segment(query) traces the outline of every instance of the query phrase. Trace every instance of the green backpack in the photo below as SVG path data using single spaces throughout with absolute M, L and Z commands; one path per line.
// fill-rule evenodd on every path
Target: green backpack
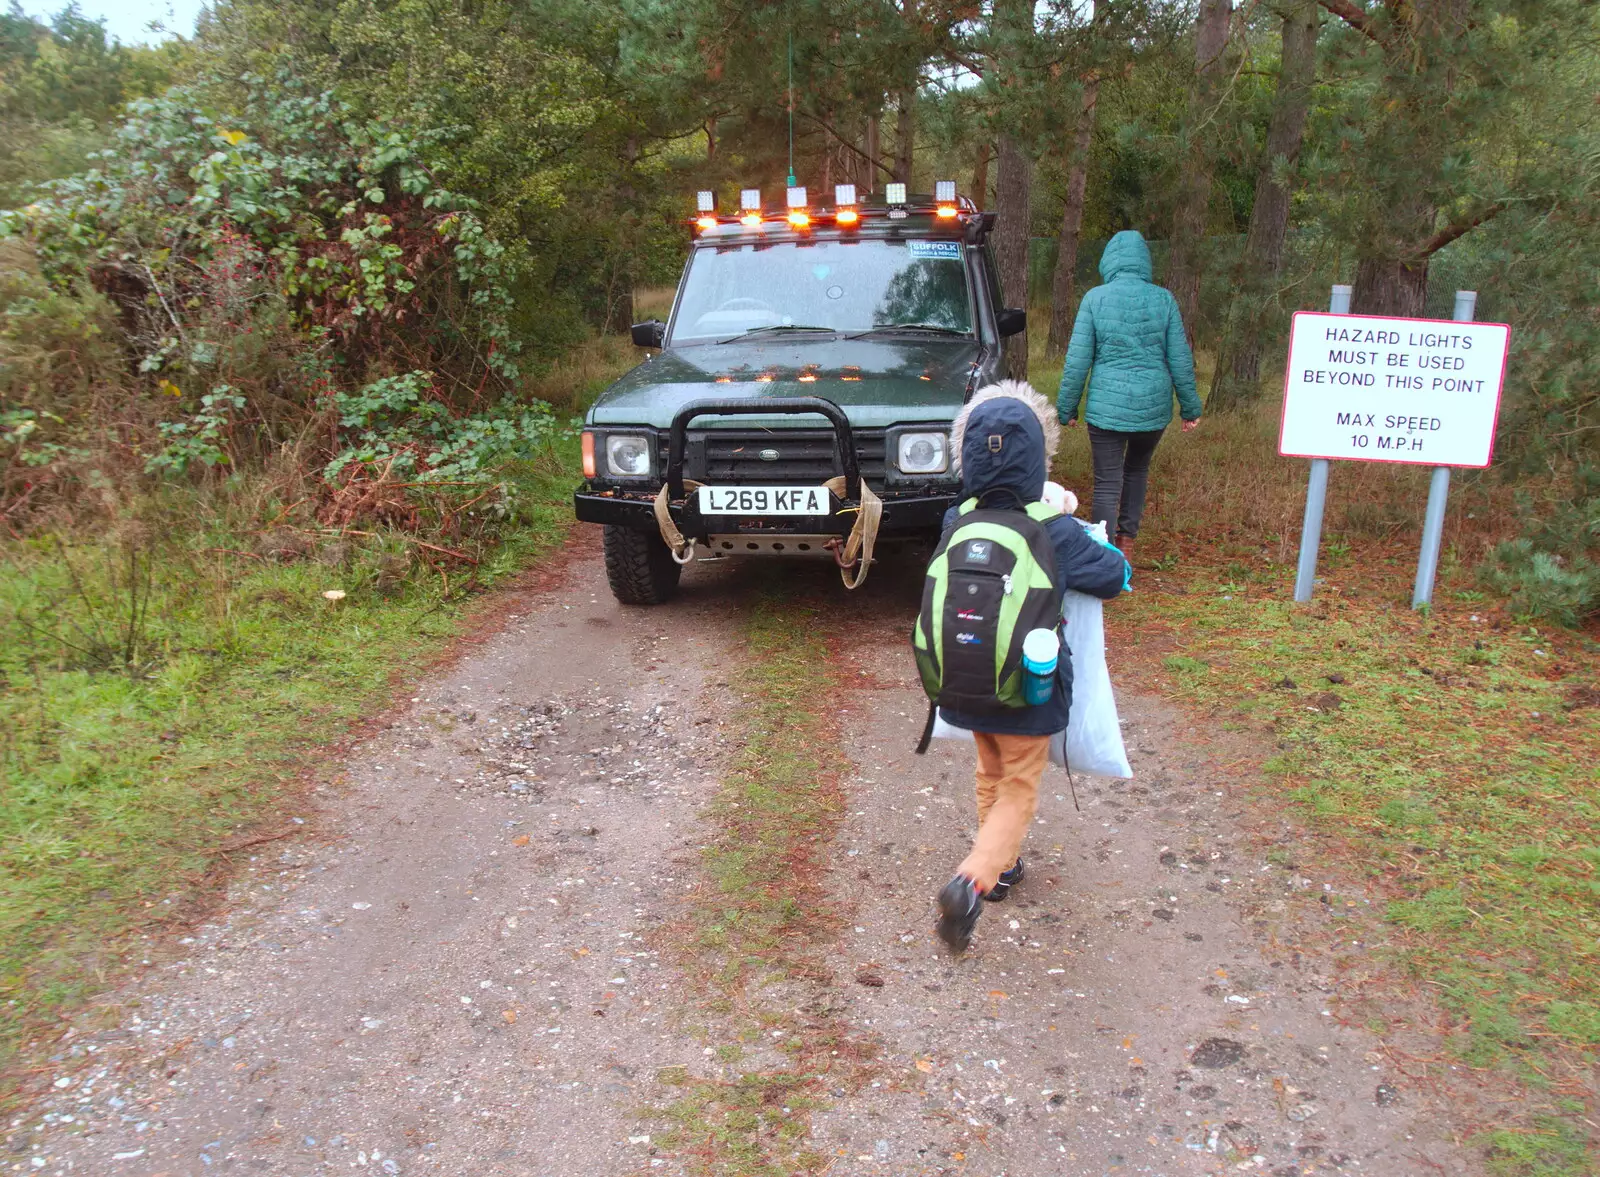
M 1026 511 L 980 509 L 976 498 L 960 504 L 958 522 L 937 550 L 927 570 L 920 613 L 912 635 L 913 651 L 923 686 L 933 706 L 980 714 L 994 714 L 1026 706 L 1023 694 L 1022 648 L 1025 635 L 1035 628 L 1055 629 L 1060 624 L 1062 595 L 1055 582 L 1055 550 L 1043 523 L 1060 512 L 1042 503 L 1027 504 Z

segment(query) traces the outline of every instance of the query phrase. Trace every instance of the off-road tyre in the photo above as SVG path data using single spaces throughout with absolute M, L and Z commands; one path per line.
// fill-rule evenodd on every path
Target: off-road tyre
M 625 605 L 659 605 L 671 600 L 677 593 L 682 569 L 658 534 L 616 525 L 605 525 L 603 547 L 608 583 L 617 601 Z

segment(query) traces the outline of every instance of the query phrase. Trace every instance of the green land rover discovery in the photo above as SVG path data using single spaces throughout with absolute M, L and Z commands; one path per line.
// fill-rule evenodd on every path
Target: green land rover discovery
M 876 539 L 935 539 L 959 485 L 951 470 L 949 424 L 970 395 L 1001 376 L 1002 339 L 1025 327 L 1025 311 L 1003 308 L 987 239 L 995 221 L 941 181 L 934 199 L 906 194 L 903 185 L 888 184 L 881 200 L 858 202 L 852 185 L 838 186 L 832 207 L 809 207 L 803 188 L 789 188 L 786 209 L 762 208 L 759 190 L 745 190 L 738 215 L 718 215 L 712 193 L 701 193 L 695 237 L 668 321 L 635 324 L 633 342 L 657 353 L 612 385 L 588 412 L 583 436 L 584 483 L 574 495 L 577 519 L 603 524 L 606 571 L 612 591 L 622 604 L 661 604 L 676 592 L 682 565 L 695 557 L 747 555 L 833 557 L 852 586 L 864 577 Z

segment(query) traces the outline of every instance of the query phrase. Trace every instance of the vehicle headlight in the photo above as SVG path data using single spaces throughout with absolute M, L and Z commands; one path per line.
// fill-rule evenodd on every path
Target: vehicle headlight
M 638 435 L 607 435 L 606 440 L 606 461 L 607 471 L 610 475 L 622 477 L 647 477 L 651 471 L 651 446 L 649 437 Z
M 948 436 L 942 432 L 907 432 L 899 435 L 897 449 L 897 467 L 903 474 L 932 474 L 943 473 L 948 467 Z

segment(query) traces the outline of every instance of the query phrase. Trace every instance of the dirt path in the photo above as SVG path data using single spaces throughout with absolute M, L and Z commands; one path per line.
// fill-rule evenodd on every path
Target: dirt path
M 925 705 L 908 675 L 897 625 L 861 645 L 860 668 L 874 684 L 852 710 L 850 754 L 857 767 L 851 820 L 839 836 L 835 889 L 858 897 L 838 972 L 869 983 L 848 986 L 845 1014 L 881 1038 L 901 1091 L 832 1115 L 832 1130 L 858 1173 L 979 1173 L 1023 1177 L 1065 1174 L 1364 1173 L 1385 1175 L 1471 1172 L 1476 1167 L 1448 1142 L 1445 1108 L 1398 1074 L 1371 1034 L 1348 1024 L 1333 963 L 1363 951 L 1344 927 L 1369 925 L 1366 900 L 1293 863 L 1294 830 L 1281 826 L 1279 866 L 1267 861 L 1230 775 L 1184 717 L 1159 700 L 1124 691 L 1119 704 L 1135 778 L 1130 782 L 1079 779 L 1076 810 L 1064 771 L 1048 769 L 1040 812 L 1024 849 L 1029 875 L 1004 903 L 987 905 L 972 952 L 954 964 L 930 942 L 926 929 L 931 899 L 966 850 L 972 803 L 970 747 L 940 740 L 923 759 L 910 753 L 907 733 Z
M 360 1172 L 537 1177 L 692 1172 L 643 1114 L 670 1101 L 662 1069 L 714 1076 L 719 1069 L 661 929 L 681 912 L 699 867 L 700 811 L 719 779 L 745 573 L 694 568 L 681 601 L 662 610 L 623 610 L 611 601 L 592 550 L 574 562 L 565 585 L 518 605 L 504 630 L 420 693 L 394 724 L 352 754 L 341 785 L 319 795 L 304 839 L 263 847 L 230 895 L 229 911 L 74 1032 L 38 1105 L 7 1128 L 7 1171 L 117 1175 Z M 794 589 L 854 612 L 845 655 L 862 687 L 844 701 L 851 815 L 834 842 L 834 893 L 852 918 L 834 956 L 829 1008 L 881 1048 L 877 1079 L 812 1116 L 812 1143 L 840 1174 L 1375 1173 L 1469 1172 L 1472 1166 L 1445 1142 L 1442 1112 L 1390 1070 L 1366 1032 L 1340 1023 L 1336 988 L 1320 962 L 1354 896 L 1265 861 L 1247 834 L 1228 775 L 1207 762 L 1177 714 L 1150 698 L 1124 697 L 1137 780 L 1080 784 L 1081 813 L 1054 777 L 1029 844 L 1029 881 L 983 917 L 975 952 L 952 964 L 929 936 L 931 897 L 962 853 L 971 805 L 969 751 L 945 745 L 923 760 L 908 754 L 922 711 L 901 642 L 916 585 L 888 571 L 848 601 L 823 568 L 795 570 Z

